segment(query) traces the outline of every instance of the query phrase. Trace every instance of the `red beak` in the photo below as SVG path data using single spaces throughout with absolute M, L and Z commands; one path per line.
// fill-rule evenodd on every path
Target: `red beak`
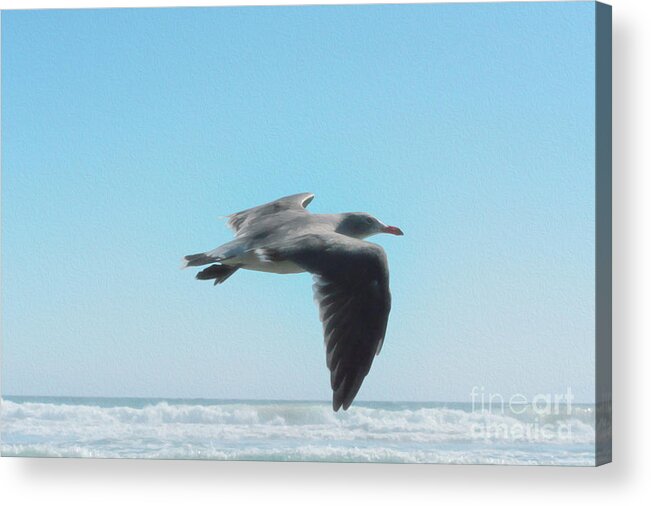
M 393 235 L 400 236 L 404 235 L 404 234 L 400 228 L 392 226 L 386 226 L 383 230 L 384 233 L 392 234 Z

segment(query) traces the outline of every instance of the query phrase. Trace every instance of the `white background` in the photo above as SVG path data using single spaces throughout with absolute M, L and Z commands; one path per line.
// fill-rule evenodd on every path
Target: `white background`
M 650 378 L 651 340 L 650 316 L 651 202 L 650 116 L 651 4 L 648 0 L 609 0 L 613 7 L 613 205 L 614 463 L 596 469 L 582 468 L 357 464 L 320 464 L 169 461 L 143 461 L 0 458 L 0 504 L 127 504 L 148 503 L 189 505 L 196 502 L 231 504 L 279 503 L 285 504 L 425 504 L 494 503 L 505 504 L 570 504 L 576 502 L 598 504 L 648 504 L 651 499 L 651 417 Z M 0 1 L 2 9 L 17 8 L 157 6 L 247 4 L 346 3 L 341 2 L 257 1 L 201 1 L 139 0 L 131 4 L 125 1 Z

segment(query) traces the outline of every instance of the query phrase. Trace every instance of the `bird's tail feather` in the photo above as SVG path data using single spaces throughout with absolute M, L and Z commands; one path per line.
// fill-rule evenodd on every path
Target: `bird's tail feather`
M 215 263 L 221 259 L 207 255 L 204 253 L 199 253 L 185 256 L 183 260 L 182 268 L 199 266 L 204 265 L 211 263 Z
M 208 280 L 215 279 L 214 283 L 215 285 L 223 283 L 227 279 L 236 272 L 239 268 L 239 266 L 232 266 L 219 264 L 215 264 L 199 272 L 196 276 L 197 279 L 202 280 Z

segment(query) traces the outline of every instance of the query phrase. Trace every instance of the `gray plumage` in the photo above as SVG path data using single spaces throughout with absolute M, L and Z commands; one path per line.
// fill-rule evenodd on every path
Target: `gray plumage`
M 323 327 L 327 366 L 330 370 L 334 410 L 348 409 L 370 369 L 374 358 L 381 351 L 391 305 L 387 259 L 383 249 L 378 245 L 362 240 L 377 233 L 403 235 L 400 229 L 386 225 L 367 213 L 311 214 L 305 209 L 315 196 L 310 193 L 300 193 L 230 215 L 227 222 L 235 233 L 235 239 L 208 252 L 185 256 L 184 267 L 211 265 L 197 274 L 197 278 L 214 280 L 215 284 L 222 283 L 240 268 L 280 274 L 310 272 L 314 278 L 314 293 Z

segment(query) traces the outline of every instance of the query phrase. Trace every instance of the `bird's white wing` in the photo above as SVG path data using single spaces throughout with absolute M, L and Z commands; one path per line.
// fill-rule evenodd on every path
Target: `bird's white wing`
M 246 235 L 248 229 L 249 229 L 262 219 L 282 212 L 291 211 L 307 212 L 305 209 L 314 198 L 314 194 L 310 193 L 300 193 L 293 195 L 284 197 L 268 203 L 242 211 L 232 214 L 228 216 L 228 226 L 235 232 L 237 237 Z
M 370 369 L 375 356 L 381 349 L 385 334 L 391 305 L 388 268 L 385 254 L 381 246 L 333 233 L 327 234 L 310 234 L 296 238 L 288 245 L 267 252 L 276 260 L 290 260 L 313 274 L 315 281 L 313 288 L 323 326 L 327 365 L 331 373 L 331 385 L 333 392 L 333 408 L 336 412 L 341 406 L 345 410 L 350 406 Z

